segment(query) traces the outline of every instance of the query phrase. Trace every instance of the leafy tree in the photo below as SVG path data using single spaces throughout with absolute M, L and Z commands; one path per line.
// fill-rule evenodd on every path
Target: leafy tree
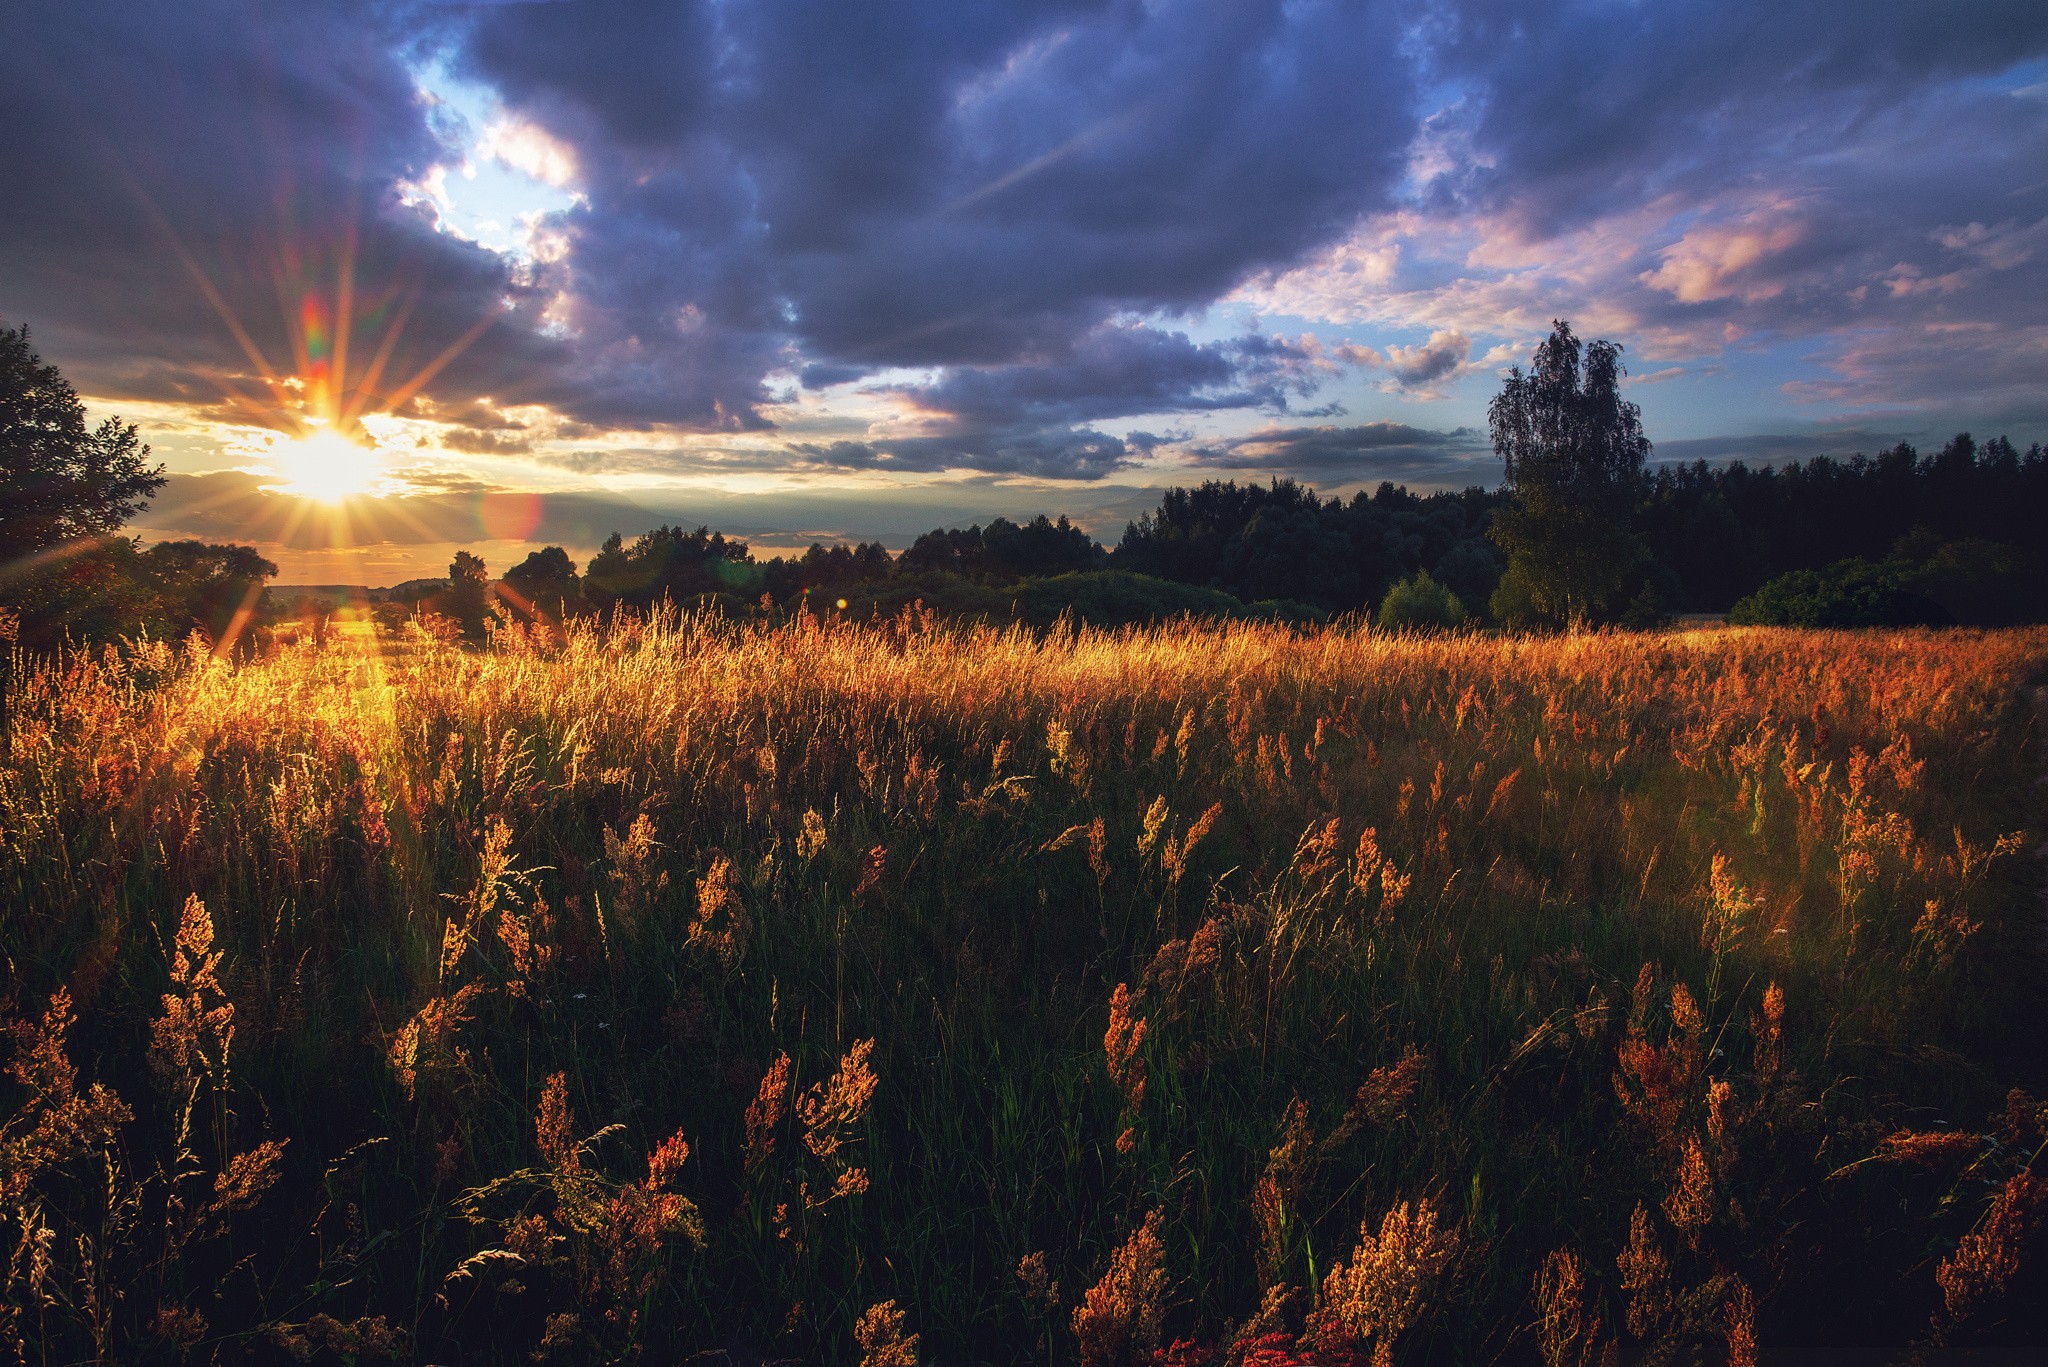
M 445 612 L 460 624 L 465 634 L 473 638 L 482 637 L 484 613 L 488 594 L 488 574 L 485 562 L 479 557 L 467 551 L 457 551 L 449 567 L 449 586 L 444 602 Z
M 1464 605 L 1455 593 L 1423 571 L 1393 587 L 1382 602 L 1377 621 L 1382 630 L 1397 631 L 1401 630 L 1418 631 L 1449 629 L 1463 624 L 1467 615 Z
M 901 558 L 901 569 L 908 573 L 943 571 L 970 577 L 1004 581 L 1090 571 L 1101 568 L 1106 554 L 1082 529 L 1071 524 L 1063 514 L 1056 521 L 1042 514 L 1021 525 L 999 516 L 985 530 L 977 524 L 964 530 L 938 529 L 920 536 Z
M 140 441 L 135 426 L 110 418 L 89 429 L 82 404 L 72 386 L 31 348 L 27 327 L 0 329 L 0 564 L 79 539 L 109 535 L 144 507 L 165 482 L 161 466 L 148 466 L 149 448 Z
M 1727 618 L 1733 625 L 1779 625 L 1816 628 L 1889 627 L 1948 624 L 1954 618 L 1933 601 L 1903 586 L 1900 562 L 1873 563 L 1853 557 L 1820 569 L 1795 571 L 1775 578 L 1733 606 Z
M 558 623 L 578 602 L 580 585 L 576 564 L 561 547 L 551 546 L 534 552 L 504 575 L 503 584 L 515 597 L 513 601 L 527 613 Z
M 1608 616 L 1615 599 L 1637 571 L 1644 552 L 1632 526 L 1644 495 L 1643 470 L 1651 445 L 1642 432 L 1640 407 L 1621 398 L 1621 346 L 1604 340 L 1583 345 L 1562 320 L 1536 351 L 1529 374 L 1515 368 L 1488 409 L 1491 436 L 1513 498 L 1493 519 L 1491 535 L 1509 556 L 1509 576 L 1520 583 L 1537 612 L 1554 622 L 1575 624 Z
M 982 536 L 988 571 L 1001 576 L 1015 578 L 1050 576 L 1098 569 L 1104 553 L 1083 530 L 1072 525 L 1064 514 L 1055 522 L 1042 513 L 1021 526 L 999 517 L 993 521 Z
M 744 595 L 757 592 L 764 577 L 747 544 L 701 526 L 694 532 L 664 525 L 640 536 L 630 548 L 615 532 L 586 567 L 583 593 L 590 605 L 604 612 L 617 605 L 646 610 L 666 599 L 680 605 L 694 602 L 700 595 L 721 593 Z
M 265 581 L 278 574 L 277 566 L 250 547 L 183 540 L 157 543 L 140 555 L 140 568 L 156 596 L 155 614 L 166 634 L 181 636 L 195 629 L 216 642 L 245 628 L 258 612 Z

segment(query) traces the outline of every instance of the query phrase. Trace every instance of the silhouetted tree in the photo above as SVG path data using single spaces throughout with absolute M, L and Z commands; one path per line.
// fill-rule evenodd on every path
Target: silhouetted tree
M 44 364 L 31 347 L 27 328 L 0 328 L 0 564 L 72 541 L 111 534 L 144 507 L 165 482 L 161 466 L 148 466 L 149 448 L 140 441 L 135 426 L 110 418 L 89 429 L 82 402 L 55 367 Z
M 266 581 L 278 574 L 278 567 L 249 546 L 213 544 L 190 540 L 157 543 L 141 554 L 141 566 L 157 595 L 156 613 L 167 633 L 180 636 L 196 629 L 215 642 L 241 636 L 258 612 Z
M 579 602 L 580 586 L 576 564 L 561 547 L 551 546 L 531 553 L 503 576 L 503 586 L 514 596 L 512 600 L 516 607 L 543 620 L 558 622 Z
M 741 595 L 758 590 L 763 577 L 745 541 L 727 538 L 701 526 L 694 532 L 664 525 L 642 535 L 628 548 L 615 532 L 584 569 L 584 601 L 601 612 L 618 605 L 644 610 L 666 599 L 682 606 L 705 594 L 726 593 Z
M 483 633 L 483 621 L 488 592 L 488 575 L 485 561 L 468 551 L 458 551 L 449 567 L 449 587 L 444 601 L 446 613 L 461 625 L 465 635 L 479 639 Z
M 1640 407 L 1621 398 L 1621 346 L 1604 340 L 1583 346 L 1561 320 L 1536 352 L 1528 375 L 1515 368 L 1488 409 L 1493 448 L 1502 459 L 1513 500 L 1492 519 L 1492 536 L 1510 557 L 1507 573 L 1538 614 L 1555 622 L 1576 623 L 1604 617 L 1638 568 L 1644 552 L 1632 526 L 1644 494 L 1643 469 L 1652 445 L 1642 433 Z

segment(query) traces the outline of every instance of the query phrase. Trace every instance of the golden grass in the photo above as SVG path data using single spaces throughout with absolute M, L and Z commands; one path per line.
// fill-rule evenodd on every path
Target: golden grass
M 2039 882 L 2041 736 L 2024 689 L 2048 675 L 2048 631 L 1397 637 L 1360 630 L 1181 626 L 1111 634 L 953 628 L 914 614 L 870 628 L 664 616 L 461 651 L 430 633 L 295 647 L 242 666 L 155 642 L 19 664 L 0 784 L 0 935 L 14 1043 L 0 1136 L 1 1341 L 29 1360 L 291 1357 L 666 1359 L 717 1346 L 866 1361 L 1361 1362 L 1429 1352 L 1565 1363 L 1689 1355 L 1746 1363 L 1774 1338 L 1956 1341 L 2026 1333 L 2037 1199 Z

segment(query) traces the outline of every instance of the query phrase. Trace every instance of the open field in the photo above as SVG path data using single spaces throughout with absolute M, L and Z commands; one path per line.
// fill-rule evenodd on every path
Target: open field
M 396 650 L 345 633 L 236 667 L 160 644 L 21 667 L 0 787 L 0 979 L 13 1032 L 0 1115 L 0 1340 L 29 1360 L 676 1360 L 723 1346 L 735 1361 L 1199 1363 L 1752 1361 L 1757 1346 L 2021 1343 L 2048 1332 L 2043 1211 L 2042 867 L 2048 763 L 2028 688 L 2048 679 L 2048 631 L 1813 633 L 1752 629 L 1637 636 L 1407 638 L 1258 626 L 1036 638 L 904 619 L 879 629 L 673 619 L 468 652 L 423 636 Z

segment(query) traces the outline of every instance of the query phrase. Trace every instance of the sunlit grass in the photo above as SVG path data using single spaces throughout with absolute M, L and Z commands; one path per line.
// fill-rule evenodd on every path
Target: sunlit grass
M 254 1346 L 435 1361 L 523 1355 L 670 1360 L 726 1344 L 808 1360 L 1199 1361 L 1209 1349 L 1267 1363 L 1490 1358 L 1600 1362 L 1602 1351 L 1740 1361 L 1752 1341 L 2011 1338 L 2040 1254 L 2020 1255 L 2041 1118 L 2032 1015 L 2043 760 L 2024 685 L 2048 674 L 2048 631 L 1852 634 L 1739 631 L 1530 640 L 1239 627 L 1041 635 L 952 628 L 912 617 L 875 627 L 668 618 L 497 639 L 488 651 L 342 628 L 241 666 L 162 643 L 23 665 L 0 787 L 0 934 L 20 1052 L 0 1141 L 0 1244 L 47 1250 L 9 1271 L 7 1333 L 61 1361 L 186 1343 L 199 1358 Z

